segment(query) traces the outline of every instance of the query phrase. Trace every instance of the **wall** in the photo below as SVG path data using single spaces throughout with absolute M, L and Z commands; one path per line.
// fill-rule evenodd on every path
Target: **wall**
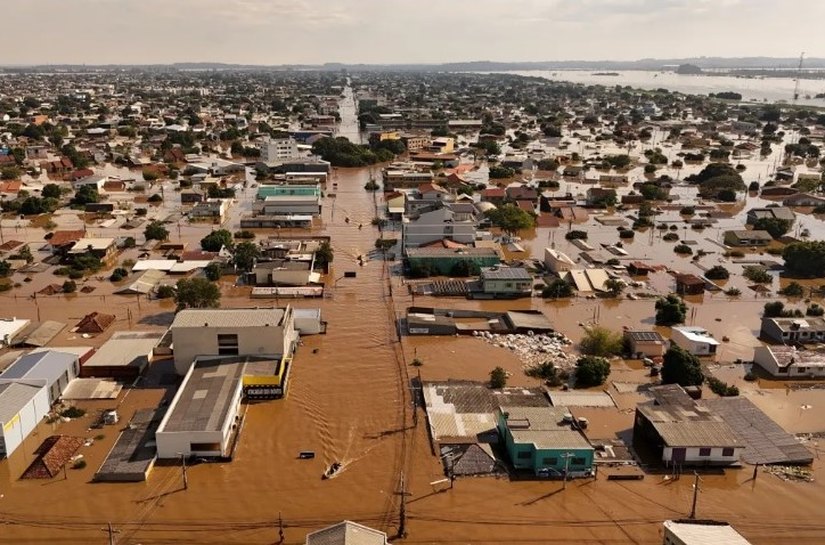
M 36 427 L 39 422 L 43 419 L 50 409 L 50 405 L 48 399 L 48 390 L 44 385 L 36 394 L 18 413 L 18 414 L 7 422 L 2 423 L 2 434 L 5 444 L 5 455 L 9 456 L 18 448 L 23 441 Z
M 528 280 L 494 280 L 483 280 L 483 291 L 486 293 L 528 293 L 531 291 L 532 281 Z
M 729 456 L 722 455 L 723 448 L 717 447 L 711 448 L 710 456 L 700 456 L 700 447 L 690 447 L 686 449 L 685 464 L 690 464 L 699 465 L 706 464 L 723 465 L 735 463 L 739 460 L 743 448 L 734 448 L 733 455 Z M 672 461 L 673 452 L 673 448 L 664 446 L 662 459 L 665 463 Z
M 286 344 L 285 337 L 288 333 L 283 326 L 274 325 L 267 327 L 227 327 L 223 328 L 213 327 L 183 328 L 175 328 L 173 332 L 173 347 L 176 371 L 180 375 L 184 375 L 194 360 L 196 356 L 212 356 L 219 355 L 217 338 L 219 334 L 237 334 L 239 355 L 285 355 Z M 294 326 L 290 313 L 289 330 L 293 330 Z

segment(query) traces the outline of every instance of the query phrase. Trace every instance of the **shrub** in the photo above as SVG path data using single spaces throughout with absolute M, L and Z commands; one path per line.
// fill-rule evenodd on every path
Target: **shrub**
M 62 410 L 59 414 L 61 417 L 68 418 L 78 418 L 82 417 L 86 414 L 85 410 L 74 406 L 70 406 Z
M 622 335 L 604 327 L 596 326 L 586 329 L 583 337 L 580 343 L 580 349 L 582 354 L 602 357 L 607 356 L 620 354 L 623 349 L 623 340 Z
M 494 389 L 499 389 L 505 387 L 507 382 L 507 376 L 506 372 L 503 368 L 499 367 L 495 367 L 490 373 L 490 377 L 489 386 Z
M 544 381 L 551 386 L 559 386 L 563 383 L 559 371 L 551 361 L 546 361 L 525 369 L 525 374 L 530 377 L 540 379 Z
M 75 460 L 72 464 L 72 468 L 75 469 L 79 469 L 77 470 L 87 467 L 87 463 L 85 459 L 81 458 Z
M 589 234 L 585 231 L 579 230 L 571 230 L 564 235 L 567 240 L 576 240 L 578 239 L 583 240 L 587 240 Z
M 586 387 L 597 386 L 603 384 L 610 373 L 610 363 L 604 358 L 592 356 L 585 356 L 577 359 L 575 374 L 577 387 Z
M 725 291 L 725 294 L 732 297 L 740 296 L 741 294 L 741 290 L 735 287 L 733 287 Z
M 806 312 L 805 311 L 806 316 L 819 317 L 825 315 L 825 308 L 816 303 L 814 303 L 807 307 Z
M 700 363 L 697 357 L 675 345 L 672 345 L 665 354 L 661 374 L 663 384 L 678 384 L 682 386 L 702 385 L 704 378 Z
M 721 280 L 728 279 L 730 275 L 729 271 L 724 267 L 720 265 L 712 267 L 705 272 L 705 277 L 712 280 Z
M 162 285 L 157 288 L 157 297 L 160 299 L 166 299 L 171 298 L 175 296 L 175 290 L 173 286 L 167 285 Z
M 669 232 L 671 233 L 667 233 L 662 237 L 664 241 L 670 242 L 674 242 L 679 240 L 679 235 L 673 232 Z
M 564 298 L 571 297 L 574 292 L 573 288 L 569 283 L 564 280 L 556 278 L 542 290 L 542 298 Z
M 655 308 L 656 311 L 655 320 L 656 325 L 672 325 L 684 322 L 687 311 L 687 306 L 683 300 L 676 294 L 670 294 L 665 297 L 661 298 L 656 301 Z
M 730 385 L 714 377 L 707 377 L 706 380 L 711 390 L 718 395 L 724 397 L 733 397 L 739 395 L 739 389 L 734 385 Z
M 254 239 L 256 235 L 252 232 L 247 230 L 239 230 L 241 231 L 236 231 L 234 234 L 234 238 L 243 239 Z
M 691 247 L 685 244 L 679 244 L 674 247 L 674 252 L 681 255 L 689 255 L 693 253 Z
M 779 293 L 788 297 L 802 297 L 804 294 L 804 289 L 802 285 L 797 282 L 793 281 L 784 288 L 779 291 Z
M 773 279 L 771 275 L 765 268 L 757 266 L 746 266 L 743 271 L 743 276 L 750 281 L 760 284 L 764 284 L 771 283 Z

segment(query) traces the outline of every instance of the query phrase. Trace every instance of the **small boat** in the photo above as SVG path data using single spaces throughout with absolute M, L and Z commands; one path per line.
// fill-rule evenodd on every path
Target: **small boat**
M 339 462 L 333 462 L 327 469 L 322 476 L 324 480 L 333 478 L 340 470 L 342 468 L 342 464 Z
M 298 456 L 299 459 L 314 459 L 315 455 L 315 451 L 301 451 Z

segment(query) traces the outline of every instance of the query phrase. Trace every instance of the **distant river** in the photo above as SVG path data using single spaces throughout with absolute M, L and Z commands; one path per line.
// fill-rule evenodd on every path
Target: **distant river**
M 638 71 L 616 71 L 617 76 L 595 75 L 596 71 L 574 70 L 546 71 L 536 70 L 532 71 L 506 72 L 525 76 L 540 77 L 557 81 L 566 81 L 591 85 L 613 86 L 618 85 L 651 90 L 661 88 L 688 94 L 705 94 L 730 91 L 742 94 L 743 100 L 763 102 L 792 101 L 795 82 L 790 78 L 745 78 L 723 75 L 681 75 L 670 72 Z M 816 94 L 825 93 L 825 80 L 804 80 L 800 80 L 800 97 L 797 103 L 825 107 L 825 99 L 813 99 Z

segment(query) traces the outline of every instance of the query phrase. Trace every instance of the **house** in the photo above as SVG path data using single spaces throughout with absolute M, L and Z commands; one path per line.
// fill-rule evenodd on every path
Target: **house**
M 616 203 L 617 199 L 617 194 L 615 190 L 598 187 L 592 187 L 587 190 L 586 197 L 586 201 L 589 206 L 609 206 Z
M 180 311 L 176 316 L 170 328 L 176 372 L 180 375 L 185 375 L 197 357 L 210 356 L 268 356 L 282 359 L 290 357 L 297 339 L 292 306 L 281 308 L 231 309 L 188 309 Z
M 305 545 L 387 545 L 387 535 L 383 532 L 368 527 L 360 524 L 345 520 L 345 521 L 311 533 L 307 534 L 305 541 Z
M 664 356 L 668 344 L 662 335 L 654 331 L 643 331 L 625 330 L 623 334 L 625 341 L 629 347 L 629 353 L 637 358 L 649 357 L 651 358 Z
M 665 466 L 702 465 L 715 465 L 724 466 L 738 463 L 745 446 L 724 419 L 708 408 L 698 404 L 678 385 L 663 385 L 649 388 L 654 401 L 638 404 L 636 410 L 633 433 L 633 445 L 637 452 L 646 451 L 664 462 Z
M 0 458 L 7 457 L 11 455 L 35 429 L 40 421 L 47 415 L 51 407 L 48 397 L 48 390 L 44 383 L 7 382 L 0 384 Z
M 83 334 L 99 334 L 104 332 L 116 319 L 115 315 L 104 314 L 96 312 L 93 312 L 83 317 L 80 322 L 75 326 L 74 331 Z
M 133 381 L 140 376 L 152 360 L 155 348 L 160 342 L 163 336 L 161 333 L 145 331 L 125 331 L 117 332 L 99 348 L 81 365 L 80 376 L 85 378 L 92 377 L 107 377 L 127 381 Z
M 550 248 L 545 248 L 544 253 L 544 263 L 548 270 L 558 275 L 558 274 L 566 272 L 576 267 L 576 265 L 570 257 L 563 253 Z
M 513 467 L 518 470 L 526 470 L 537 476 L 544 477 L 559 476 L 565 478 L 590 475 L 593 467 L 594 449 L 581 432 L 573 429 L 573 419 L 567 408 L 557 406 L 531 407 L 501 406 L 498 415 L 498 430 Z
M 730 230 L 724 232 L 724 241 L 726 245 L 738 247 L 766 246 L 769 245 L 773 239 L 767 231 L 763 230 Z
M 230 205 L 231 199 L 209 198 L 204 201 L 196 202 L 188 214 L 190 218 L 212 219 L 219 223 L 223 222 Z
M 819 350 L 801 350 L 791 346 L 783 346 L 760 346 L 755 349 L 753 360 L 755 364 L 759 366 L 775 378 L 820 378 L 825 377 L 825 351 Z
M 500 187 L 493 187 L 491 188 L 487 188 L 481 191 L 480 193 L 482 201 L 491 203 L 497 206 L 502 205 L 505 201 L 507 197 L 507 193 L 505 189 Z
M 792 318 L 777 318 L 763 317 L 759 335 L 766 339 L 782 344 L 797 343 L 804 344 L 825 342 L 825 319 L 818 317 Z
M 86 232 L 83 230 L 57 230 L 48 235 L 48 243 L 46 249 L 52 250 L 52 253 L 58 253 L 65 252 L 72 248 L 76 242 L 84 238 Z
M 633 261 L 628 264 L 627 267 L 628 274 L 632 276 L 647 276 L 648 274 L 656 271 L 657 269 L 640 261 Z
M 25 330 L 31 322 L 27 319 L 19 319 L 15 317 L 10 318 L 0 318 L 0 349 L 4 346 L 9 346 L 16 336 Z
M 91 175 L 79 179 L 72 182 L 74 189 L 77 190 L 82 187 L 86 186 L 90 186 L 94 187 L 100 193 L 103 189 L 105 184 L 108 180 L 108 176 L 100 175 Z
M 113 256 L 117 251 L 116 240 L 113 238 L 81 238 L 75 243 L 69 251 L 69 255 L 80 255 L 90 253 L 96 257 L 104 261 Z
M 692 274 L 675 274 L 676 286 L 676 293 L 683 295 L 700 295 L 704 292 L 706 281 Z
M 466 247 L 454 248 L 440 246 L 442 247 L 416 247 L 408 248 L 406 252 L 407 262 L 409 269 L 414 272 L 422 272 L 424 276 L 434 275 L 455 276 L 465 276 L 472 273 L 475 268 L 498 266 L 500 262 L 500 253 L 493 248 L 479 247 Z
M 504 267 L 494 266 L 480 268 L 480 279 L 483 294 L 497 298 L 508 298 L 529 297 L 532 292 L 532 288 L 533 278 L 527 270 L 521 267 Z
M 389 218 L 396 221 L 400 221 L 404 214 L 406 206 L 406 194 L 402 192 L 392 192 L 385 195 L 384 199 L 387 206 L 387 213 Z
M 436 183 L 430 182 L 431 183 L 421 184 L 417 189 L 420 199 L 427 201 L 440 201 L 442 202 L 455 200 L 455 196 L 450 193 L 445 189 Z
M 751 545 L 751 542 L 746 539 L 732 527 L 726 523 L 705 520 L 685 519 L 677 521 L 668 520 L 663 523 L 664 532 L 663 545 Z
M 79 359 L 76 354 L 50 350 L 39 352 L 33 352 L 20 357 L 0 374 L 0 384 L 11 382 L 22 382 L 28 384 L 42 384 L 47 390 L 49 404 L 55 403 L 66 389 L 70 381 L 79 376 L 80 366 Z
M 446 154 L 450 154 L 454 152 L 455 146 L 455 139 L 451 137 L 437 137 L 432 139 L 431 145 L 429 147 L 431 151 L 435 153 Z
M 720 343 L 705 329 L 700 327 L 686 326 L 672 326 L 671 341 L 684 350 L 696 356 L 714 356 Z
M 505 192 L 506 196 L 509 201 L 528 201 L 535 202 L 538 198 L 538 193 L 535 189 L 525 186 L 513 185 L 506 188 Z
M 312 270 L 313 262 L 286 260 L 273 260 L 275 261 L 258 262 L 253 269 L 252 273 L 256 285 L 261 286 L 305 286 L 311 284 L 316 284 L 321 282 L 321 278 L 320 274 Z
M 775 207 L 755 208 L 748 210 L 747 215 L 746 224 L 751 225 L 755 224 L 759 219 L 776 219 L 789 221 L 792 224 L 795 220 L 795 213 L 790 208 L 782 206 L 784 207 Z
M 455 212 L 446 207 L 422 213 L 414 218 L 405 218 L 402 224 L 402 239 L 404 249 L 412 248 L 447 239 L 462 244 L 473 244 L 476 238 L 476 225 L 474 221 L 458 221 Z
M 806 193 L 797 193 L 799 194 L 792 195 L 786 198 L 782 201 L 783 205 L 789 207 L 813 207 L 825 205 L 825 198 L 816 196 Z
M 181 203 L 182 205 L 193 204 L 199 203 L 204 201 L 206 197 L 202 191 L 196 190 L 189 190 L 187 191 L 183 191 L 180 193 Z

